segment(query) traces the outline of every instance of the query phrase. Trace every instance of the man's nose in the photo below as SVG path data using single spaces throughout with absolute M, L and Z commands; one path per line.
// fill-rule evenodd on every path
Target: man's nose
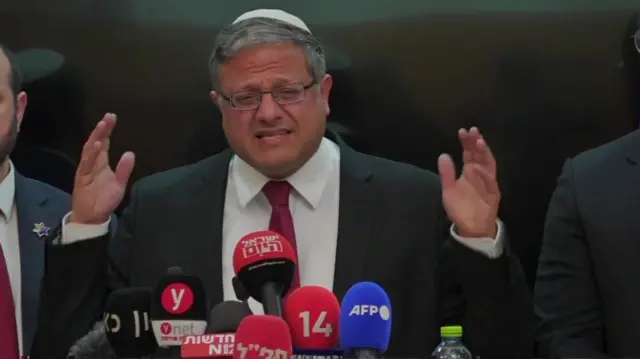
M 257 110 L 256 115 L 258 119 L 267 121 L 276 119 L 281 117 L 282 109 L 274 97 L 271 93 L 264 93 L 261 99 L 261 102 Z

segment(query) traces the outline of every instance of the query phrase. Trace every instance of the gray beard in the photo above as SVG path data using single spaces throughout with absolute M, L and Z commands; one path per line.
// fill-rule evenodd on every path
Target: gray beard
M 17 115 L 14 115 L 13 119 L 10 125 L 8 133 L 5 138 L 0 138 L 0 163 L 4 163 L 8 159 L 16 144 L 18 132 L 18 122 Z

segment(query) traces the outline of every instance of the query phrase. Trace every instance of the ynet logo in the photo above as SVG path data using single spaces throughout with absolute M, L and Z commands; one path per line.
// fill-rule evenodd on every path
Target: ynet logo
M 276 253 L 283 252 L 283 248 L 280 241 L 280 237 L 276 235 L 270 235 L 266 236 L 260 236 L 244 240 L 243 243 L 243 254 L 244 258 L 248 258 L 256 256 L 262 256 L 268 253 Z
M 391 314 L 390 310 L 387 306 L 383 305 L 382 306 L 370 305 L 362 304 L 364 305 L 357 305 L 353 307 L 349 313 L 349 316 L 374 316 L 378 315 L 385 321 L 390 319 Z
M 194 296 L 193 291 L 186 285 L 182 283 L 172 283 L 165 288 L 161 296 L 161 304 L 166 312 L 175 315 L 179 315 L 184 313 L 190 309 L 193 304 Z
M 160 323 L 161 341 L 181 341 L 183 337 L 191 335 L 196 335 L 199 331 L 195 324 L 186 321 L 179 324 L 175 323 L 180 321 L 176 321 L 173 323 L 166 321 Z

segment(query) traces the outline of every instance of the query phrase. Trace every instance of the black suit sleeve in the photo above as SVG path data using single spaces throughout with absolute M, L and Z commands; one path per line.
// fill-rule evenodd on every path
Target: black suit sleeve
M 130 281 L 131 256 L 134 240 L 134 226 L 139 197 L 139 192 L 135 183 L 131 191 L 129 204 L 124 210 L 118 227 L 114 236 L 109 243 L 109 289 L 112 290 L 130 286 Z
M 76 340 L 86 334 L 100 318 L 106 291 L 107 274 L 105 269 L 107 265 L 106 247 L 113 230 L 101 237 L 64 245 L 48 243 L 46 255 L 46 269 L 41 296 L 36 342 L 33 347 L 32 358 L 66 358 L 68 350 Z M 112 223 L 115 227 L 116 218 L 112 217 Z
M 544 231 L 543 243 L 540 256 L 535 291 L 535 312 L 539 321 L 538 336 L 539 354 L 547 358 L 606 358 L 603 337 L 602 307 L 600 302 L 585 233 L 576 202 L 572 163 L 569 159 L 565 164 L 549 206 Z
M 534 333 L 534 318 L 531 311 L 532 305 L 531 296 L 525 276 L 518 259 L 510 249 L 506 230 L 503 225 L 504 252 L 500 258 L 492 259 L 463 245 L 449 235 L 450 222 L 441 210 L 441 236 L 446 238 L 441 248 L 438 271 L 439 289 L 439 316 L 441 325 L 462 325 L 464 332 L 464 342 L 474 357 L 487 358 L 509 358 L 526 359 L 531 358 L 533 351 Z

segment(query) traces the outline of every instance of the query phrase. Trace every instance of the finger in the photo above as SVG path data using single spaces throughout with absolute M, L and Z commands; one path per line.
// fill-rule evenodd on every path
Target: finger
M 115 127 L 117 121 L 117 117 L 116 115 L 112 113 L 107 113 L 109 114 L 106 114 L 102 121 L 104 122 L 105 126 L 103 135 L 103 139 L 110 137 Z
M 458 133 L 459 137 L 463 150 L 463 163 L 468 163 L 473 161 L 475 148 L 475 144 L 480 135 L 477 129 L 474 131 L 464 129 L 460 129 Z
M 454 187 L 456 183 L 456 171 L 454 163 L 451 157 L 447 154 L 441 154 L 438 159 L 438 169 L 440 176 L 443 190 Z
M 115 125 L 116 121 L 116 114 L 108 113 L 104 115 L 103 119 L 99 122 L 91 133 L 86 143 L 93 143 L 97 141 L 100 141 L 109 136 Z
M 488 170 L 484 167 L 480 165 L 474 164 L 473 167 L 473 171 L 476 175 L 476 178 L 480 179 L 482 183 L 483 187 L 482 191 L 488 194 L 493 195 L 499 195 L 500 193 L 499 187 L 495 175 Z
M 496 174 L 496 161 L 493 155 L 491 150 L 486 142 L 485 138 L 479 138 L 475 144 L 475 150 L 473 153 L 473 161 L 481 165 L 491 173 L 495 176 Z
M 103 145 L 101 141 L 96 141 L 91 143 L 86 143 L 84 147 L 82 152 L 82 156 L 80 162 L 78 166 L 77 173 L 81 175 L 88 175 L 92 172 L 97 159 L 102 151 Z
M 127 152 L 123 154 L 116 167 L 115 174 L 116 179 L 122 186 L 126 186 L 132 173 L 135 163 L 135 156 L 133 152 Z

